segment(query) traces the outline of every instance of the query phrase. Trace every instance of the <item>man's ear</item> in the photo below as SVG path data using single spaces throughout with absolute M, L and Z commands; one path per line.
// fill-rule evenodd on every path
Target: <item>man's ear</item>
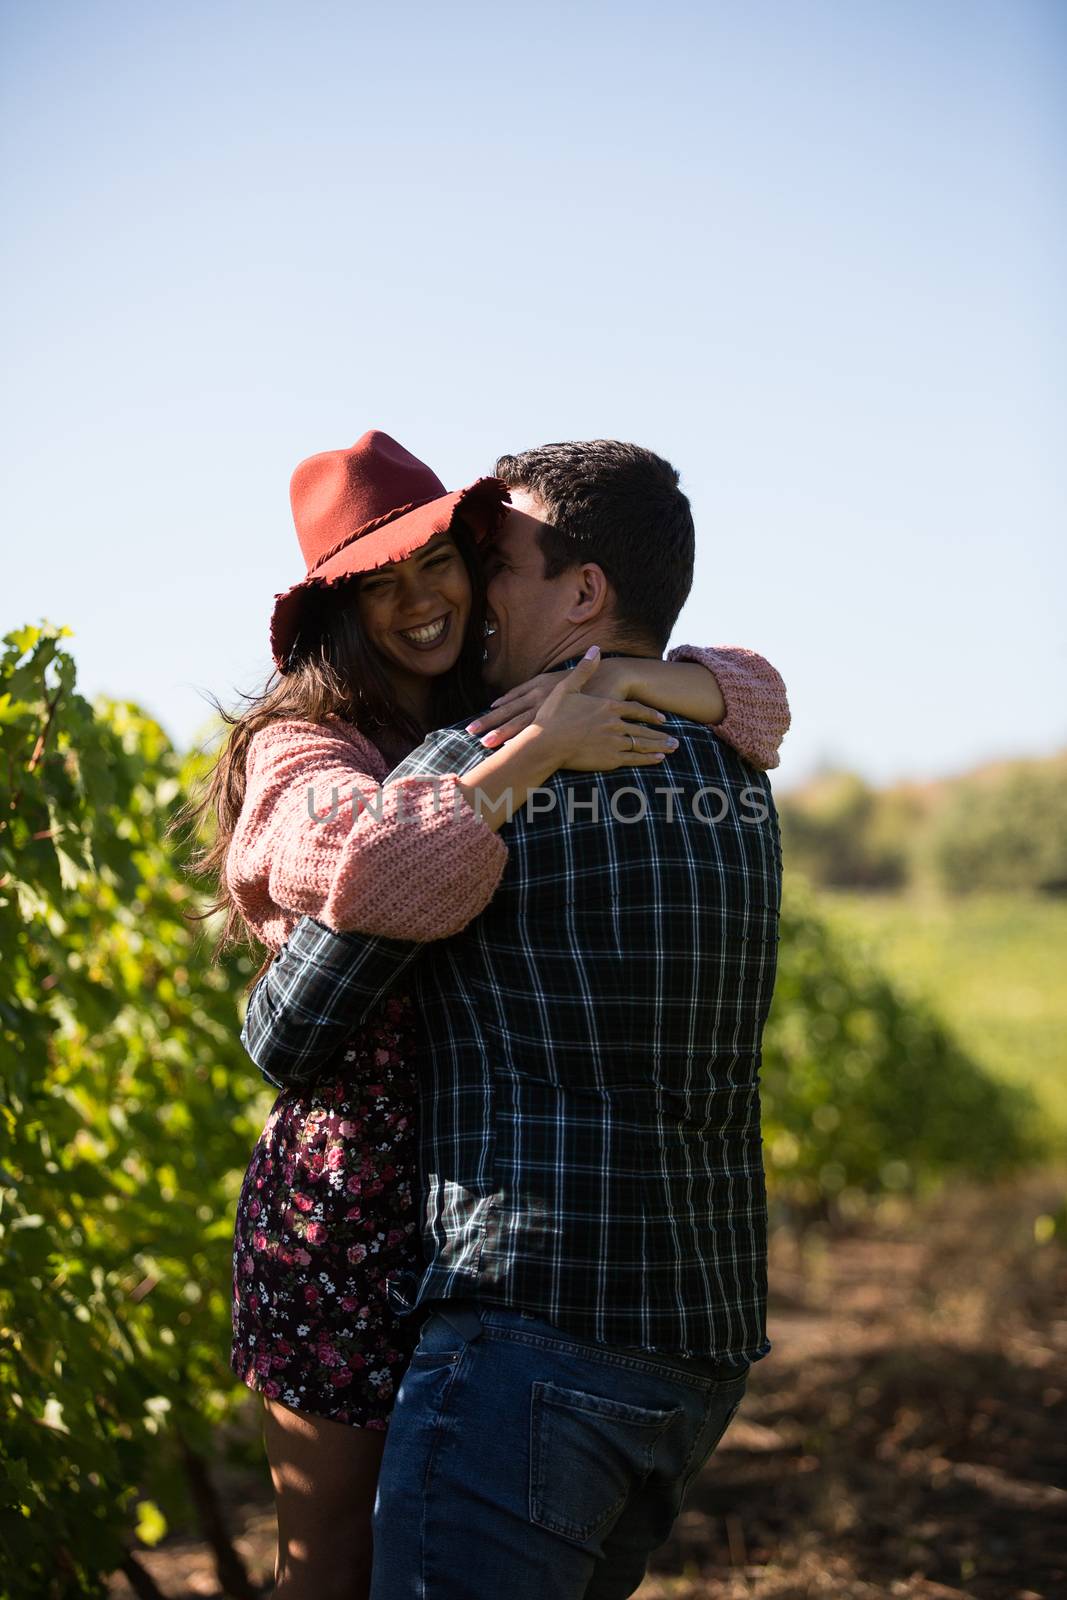
M 576 567 L 568 576 L 572 584 L 571 604 L 566 614 L 567 621 L 577 624 L 584 624 L 603 618 L 611 606 L 612 594 L 611 586 L 602 568 L 594 563 L 585 563 Z

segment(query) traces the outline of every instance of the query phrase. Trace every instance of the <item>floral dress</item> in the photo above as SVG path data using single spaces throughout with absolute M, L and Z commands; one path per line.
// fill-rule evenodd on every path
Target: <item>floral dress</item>
M 421 1271 L 415 1141 L 414 1018 L 408 998 L 390 998 L 351 1041 L 339 1070 L 308 1087 L 281 1091 L 255 1148 L 238 1202 L 234 1246 L 232 1367 L 247 1385 L 292 1408 L 355 1426 L 384 1430 L 398 1384 L 418 1335 L 418 1316 L 397 1317 L 386 1290 L 391 1276 Z

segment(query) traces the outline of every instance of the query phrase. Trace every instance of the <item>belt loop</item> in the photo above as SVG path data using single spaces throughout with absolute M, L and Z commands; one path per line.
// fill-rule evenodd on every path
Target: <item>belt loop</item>
M 472 1342 L 481 1336 L 483 1329 L 477 1303 L 471 1300 L 445 1300 L 434 1307 L 436 1311 L 454 1330 L 459 1336 L 467 1341 Z

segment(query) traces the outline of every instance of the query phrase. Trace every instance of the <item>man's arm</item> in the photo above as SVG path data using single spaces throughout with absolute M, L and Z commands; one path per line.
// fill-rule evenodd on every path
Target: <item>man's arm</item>
M 280 1088 L 313 1082 L 423 949 L 423 945 L 352 932 L 340 934 L 305 916 L 250 995 L 241 1041 L 254 1063 L 268 1080 Z M 444 730 L 427 738 L 385 781 L 441 775 L 467 769 L 484 759 L 485 751 L 467 734 Z
M 314 1080 L 422 950 L 422 945 L 357 934 L 337 933 L 305 916 L 251 993 L 241 1037 L 245 1050 L 266 1078 L 279 1087 L 297 1086 Z

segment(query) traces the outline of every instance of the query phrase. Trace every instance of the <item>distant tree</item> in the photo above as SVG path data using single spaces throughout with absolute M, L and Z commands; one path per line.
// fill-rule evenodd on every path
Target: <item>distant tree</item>
M 903 783 L 877 790 L 853 772 L 829 772 L 778 800 L 786 863 L 821 888 L 891 890 L 918 883 L 931 883 L 955 893 L 983 890 L 1067 892 L 1067 753 L 1055 757 L 998 764 L 964 776 L 921 785 Z
M 823 887 L 878 889 L 897 889 L 907 881 L 915 831 L 922 819 L 921 808 L 907 792 L 880 793 L 858 776 L 844 771 L 824 775 L 798 794 L 781 796 L 779 807 L 786 860 Z
M 765 1042 L 763 1078 L 764 1134 L 770 1191 L 803 1212 L 830 1212 L 842 1202 L 889 1191 L 922 1192 L 954 1172 L 989 1178 L 1018 1169 L 1049 1151 L 1036 1106 L 1028 1092 L 990 1077 L 961 1046 L 943 1021 L 926 1005 L 902 994 L 880 969 L 827 926 L 806 888 L 794 878 L 787 881 L 781 928 L 781 961 Z
M 1018 762 L 956 783 L 934 821 L 929 846 L 930 859 L 944 887 L 961 894 L 978 889 L 1022 889 L 1067 894 L 1067 755 L 1047 761 Z

